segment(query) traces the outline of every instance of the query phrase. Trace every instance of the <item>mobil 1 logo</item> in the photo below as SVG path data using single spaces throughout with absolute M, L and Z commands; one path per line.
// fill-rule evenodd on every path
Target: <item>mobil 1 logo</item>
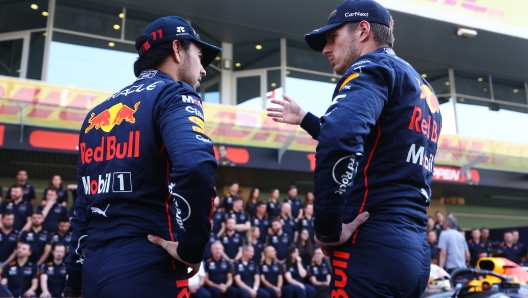
M 82 180 L 84 188 L 84 194 L 87 195 L 105 194 L 111 192 L 132 192 L 132 183 L 131 172 L 115 172 L 94 176 L 83 176 Z

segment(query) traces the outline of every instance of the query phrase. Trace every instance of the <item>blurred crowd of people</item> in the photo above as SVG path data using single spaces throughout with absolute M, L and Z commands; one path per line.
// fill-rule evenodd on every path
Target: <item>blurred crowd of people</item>
M 215 199 L 215 209 L 212 215 L 212 229 L 209 242 L 204 253 L 204 260 L 200 272 L 189 281 L 191 297 L 312 297 L 316 291 L 330 284 L 331 268 L 328 260 L 314 242 L 313 213 L 313 193 L 307 193 L 304 202 L 298 196 L 298 190 L 294 185 L 290 186 L 284 199 L 280 201 L 280 189 L 271 189 L 269 198 L 261 200 L 259 188 L 253 188 L 245 201 L 239 194 L 239 184 L 234 182 L 229 185 L 229 193 Z
M 506 258 L 518 264 L 526 263 L 527 253 L 526 245 L 519 241 L 519 231 L 515 229 L 504 231 L 502 240 L 489 238 L 489 229 L 485 227 L 472 229 L 470 236 L 466 238 L 466 232 L 457 225 L 457 221 L 453 214 L 448 213 L 445 215 L 439 211 L 435 213 L 435 218 L 428 216 L 428 223 L 427 236 L 431 251 L 431 263 L 439 266 L 445 269 L 449 273 L 458 268 L 476 267 L 478 259 L 489 256 L 497 256 Z
M 239 193 L 239 185 L 235 181 L 229 185 L 229 193 L 215 198 L 210 239 L 205 251 L 202 267 L 197 275 L 189 280 L 191 297 L 312 297 L 317 290 L 329 286 L 331 275 L 331 264 L 314 242 L 313 213 L 313 193 L 307 193 L 303 201 L 298 196 L 298 190 L 294 185 L 290 186 L 285 197 L 281 200 L 280 189 L 271 189 L 269 198 L 261 199 L 259 188 L 253 188 L 245 201 Z M 70 220 L 74 215 L 73 207 L 68 210 L 68 190 L 76 199 L 76 185 L 71 185 L 64 189 L 60 175 L 51 177 L 48 187 L 44 190 L 41 203 L 35 206 L 36 199 L 35 190 L 27 181 L 28 173 L 22 170 L 17 173 L 16 182 L 4 192 L 0 189 L 0 264 L 2 268 L 1 282 L 15 296 L 61 297 L 66 276 L 64 261 L 69 252 L 69 243 L 71 239 Z M 527 247 L 519 241 L 519 232 L 515 230 L 506 231 L 502 240 L 489 238 L 489 228 L 473 229 L 468 240 L 453 215 L 436 212 L 435 218 L 429 216 L 427 236 L 431 251 L 431 262 L 451 272 L 456 268 L 475 267 L 479 258 L 497 254 L 519 264 L 526 261 Z
M 68 190 L 63 188 L 61 176 L 56 175 L 51 178 L 48 187 L 44 190 L 42 200 L 38 207 L 35 206 L 36 198 L 34 187 L 27 182 L 28 176 L 27 171 L 21 170 L 17 173 L 16 183 L 8 187 L 4 194 L 0 186 L 0 250 L 1 282 L 11 293 L 15 297 L 23 296 L 28 297 L 61 297 L 66 277 L 66 267 L 64 263 L 65 258 L 69 252 L 69 244 L 71 240 L 70 219 L 73 215 L 73 208 L 68 211 L 66 207 L 68 203 Z M 76 185 L 69 188 L 70 189 L 75 196 Z

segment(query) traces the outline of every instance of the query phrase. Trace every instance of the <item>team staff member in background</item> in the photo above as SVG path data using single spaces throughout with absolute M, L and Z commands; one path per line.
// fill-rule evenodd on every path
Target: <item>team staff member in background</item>
M 285 264 L 283 265 L 284 271 L 284 277 L 288 285 L 290 285 L 293 289 L 294 292 L 299 290 L 295 288 L 301 288 L 303 293 L 304 293 L 303 297 L 312 297 L 315 292 L 315 288 L 310 285 L 305 283 L 304 280 L 306 278 L 307 274 L 306 268 L 303 266 L 301 258 L 299 255 L 299 250 L 295 247 L 288 248 L 288 253 Z
M 330 266 L 323 260 L 324 254 L 320 248 L 316 248 L 314 251 L 313 259 L 312 263 L 308 266 L 307 271 L 311 284 L 317 289 L 324 286 L 328 286 L 330 284 L 331 276 L 330 274 L 331 270 Z
M 53 189 L 48 189 L 46 195 L 46 200 L 42 202 L 42 205 L 37 208 L 37 211 L 41 212 L 44 218 L 43 227 L 47 232 L 53 233 L 57 232 L 59 219 L 67 216 L 67 209 L 58 201 L 58 197 L 57 190 Z
M 281 264 L 284 264 L 287 254 L 287 250 L 291 243 L 290 238 L 288 234 L 283 232 L 281 220 L 277 218 L 272 220 L 271 227 L 272 232 L 266 237 L 266 246 L 271 246 L 275 248 L 277 261 Z
M 291 216 L 291 205 L 287 203 L 283 203 L 281 206 L 281 212 L 279 216 L 280 221 L 282 225 L 282 228 L 289 238 L 289 242 L 293 244 L 294 237 L 296 230 L 296 224 L 295 220 L 296 219 Z
M 205 261 L 205 284 L 210 293 L 213 298 L 228 297 L 237 297 L 237 289 L 231 286 L 233 282 L 233 279 L 231 271 L 231 267 L 229 261 L 222 257 L 223 253 L 223 246 L 220 241 L 216 241 L 212 244 L 211 249 L 212 257 Z
M 227 259 L 228 261 L 232 263 L 241 256 L 241 248 L 244 244 L 245 238 L 239 234 L 235 230 L 236 222 L 234 218 L 227 218 L 226 223 L 226 232 L 220 236 L 218 240 L 220 240 L 224 247 L 224 251 L 223 257 Z
M 72 234 L 70 230 L 70 222 L 68 218 L 69 217 L 64 217 L 60 219 L 57 225 L 58 226 L 58 230 L 56 233 L 52 233 L 52 242 L 53 244 L 58 243 L 65 245 L 66 249 L 66 254 L 70 253 L 69 252 L 69 243 L 71 242 Z
M 258 264 L 253 261 L 254 251 L 252 246 L 247 246 L 247 245 L 242 248 L 242 257 L 232 265 L 234 274 L 234 281 L 238 288 L 238 297 L 243 298 L 269 298 L 269 293 L 260 287 L 260 276 L 258 268 Z
M 16 251 L 19 232 L 13 229 L 14 217 L 13 213 L 7 210 L 2 216 L 2 226 L 0 230 L 0 261 L 3 268 L 9 263 L 15 259 L 16 255 Z
M 214 175 L 217 165 L 211 140 L 204 134 L 204 118 L 201 99 L 196 91 L 206 73 L 204 69 L 218 54 L 221 49 L 201 41 L 191 25 L 179 16 L 162 17 L 150 24 L 136 40 L 139 57 L 133 66 L 137 80 L 94 108 L 88 115 L 81 128 L 79 143 L 79 165 L 77 174 L 78 196 L 75 207 L 75 216 L 72 220 L 73 236 L 70 246 L 70 255 L 67 260 L 68 275 L 66 296 L 77 296 L 82 293 L 84 297 L 174 297 L 189 294 L 187 268 L 191 267 L 190 277 L 198 271 L 211 228 L 209 217 L 212 211 L 212 201 L 216 194 L 214 187 Z
M 289 188 L 287 198 L 286 196 L 283 203 L 287 203 L 291 205 L 291 212 L 292 216 L 296 222 L 302 215 L 302 204 L 301 200 L 297 197 L 298 193 L 297 187 L 295 185 L 291 185 Z
M 66 278 L 66 267 L 64 263 L 64 258 L 66 254 L 66 247 L 60 243 L 54 244 L 52 249 L 53 261 L 42 264 L 40 271 L 40 285 L 42 292 L 39 298 L 56 297 L 61 297 L 62 293 L 64 289 Z
M 16 260 L 10 263 L 5 267 L 3 268 L 1 281 L 2 285 L 7 286 L 8 289 L 14 297 L 18 297 L 22 296 L 27 297 L 35 297 L 38 286 L 37 271 L 37 265 L 28 259 L 31 254 L 31 245 L 26 243 L 19 243 L 16 253 Z
M 44 230 L 42 225 L 43 221 L 43 216 L 41 212 L 38 211 L 32 214 L 31 220 L 32 224 L 31 229 L 21 232 L 19 238 L 19 242 L 29 243 L 32 247 L 32 253 L 30 257 L 29 255 L 29 260 L 39 266 L 45 262 L 48 258 L 51 252 L 51 233 L 46 230 Z
M 430 261 L 429 246 L 426 241 L 426 209 L 430 203 L 432 174 L 438 139 L 442 125 L 438 101 L 431 87 L 411 66 L 396 55 L 392 48 L 394 42 L 392 17 L 386 9 L 373 0 L 349 0 L 341 3 L 330 13 L 326 25 L 305 35 L 305 40 L 311 48 L 327 56 L 334 71 L 342 76 L 335 89 L 330 106 L 325 115 L 320 118 L 301 109 L 296 101 L 283 94 L 285 101 L 271 100 L 282 106 L 269 108 L 268 113 L 275 121 L 300 125 L 318 141 L 314 174 L 314 230 L 320 245 L 334 260 L 350 264 L 345 268 L 334 268 L 333 280 L 342 280 L 335 272 L 339 269 L 346 273 L 346 284 L 330 282 L 333 295 L 356 297 L 420 297 L 428 282 Z
M 34 187 L 27 183 L 28 177 L 27 171 L 25 170 L 19 170 L 16 177 L 17 181 L 16 185 L 20 186 L 22 188 L 23 192 L 23 200 L 31 204 L 32 205 L 34 205 L 36 197 L 35 196 L 35 191 Z M 11 192 L 10 190 L 14 187 L 12 186 L 8 188 L 6 195 L 6 201 L 10 199 L 15 199 L 11 197 Z
M 292 287 L 288 286 L 284 286 L 284 280 L 282 266 L 276 260 L 276 252 L 275 248 L 271 246 L 264 247 L 264 253 L 265 259 L 260 264 L 260 274 L 262 289 L 268 292 L 271 298 L 292 297 Z M 295 293 L 295 297 L 302 297 L 304 293 L 301 288 L 297 288 Z
M 225 194 L 225 195 L 222 199 L 221 206 L 224 210 L 225 214 L 227 214 L 232 210 L 233 206 L 233 199 L 235 195 L 238 195 L 239 187 L 239 186 L 238 182 L 232 182 L 229 186 L 229 193 Z
M 266 217 L 266 207 L 267 209 L 266 203 L 260 201 L 256 203 L 256 213 L 252 218 L 252 226 L 254 226 L 259 227 L 260 231 L 260 235 L 259 240 L 263 243 L 264 243 L 268 234 L 268 230 L 270 226 L 270 221 L 268 217 L 267 215 Z
M 60 175 L 54 175 L 51 179 L 48 187 L 43 193 L 42 201 L 43 199 L 43 201 L 47 200 L 47 191 L 51 189 L 56 191 L 58 198 L 57 197 L 57 202 L 63 206 L 66 207 L 68 202 L 68 194 L 67 190 L 64 189 L 62 185 L 62 179 Z
M 10 192 L 11 196 L 10 200 L 6 200 L 0 204 L 0 213 L 2 214 L 8 211 L 14 213 L 14 218 L 13 229 L 19 231 L 27 230 L 31 228 L 31 217 L 33 213 L 33 206 L 27 201 L 23 201 L 23 192 L 22 187 L 18 185 L 15 185 L 10 188 Z
M 278 199 L 280 195 L 279 189 L 273 188 L 275 189 L 271 189 L 270 194 L 270 196 L 267 203 L 267 210 L 268 216 L 271 220 L 272 219 L 276 217 L 279 216 L 281 208 L 281 204 L 279 203 Z
M 237 194 L 237 195 L 233 196 L 232 203 L 232 210 L 231 210 L 225 214 L 226 218 L 233 218 L 236 220 L 236 224 L 235 229 L 239 235 L 245 237 L 246 232 L 251 228 L 250 216 L 243 210 L 243 200 L 241 196 Z

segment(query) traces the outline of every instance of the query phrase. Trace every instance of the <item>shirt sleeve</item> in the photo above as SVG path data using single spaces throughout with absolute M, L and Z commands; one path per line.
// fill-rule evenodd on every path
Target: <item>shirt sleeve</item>
M 26 217 L 31 217 L 33 214 L 33 207 L 28 201 L 27 206 L 28 204 L 28 208 L 26 208 Z
M 320 132 L 316 149 L 316 164 L 314 172 L 314 228 L 319 240 L 326 242 L 334 242 L 338 240 L 341 232 L 343 207 L 346 196 L 346 192 L 352 184 L 359 160 L 364 152 L 364 140 L 375 126 L 392 91 L 395 77 L 393 68 L 385 65 L 372 62 L 362 67 L 362 73 L 352 73 L 347 77 L 334 98 L 325 115 L 321 117 Z
M 310 112 L 308 112 L 303 119 L 300 125 L 305 131 L 311 135 L 313 139 L 317 140 L 319 136 L 320 132 L 320 121 L 319 117 L 316 116 Z
M 8 276 L 8 272 L 10 271 L 10 267 L 12 266 L 9 265 L 5 265 L 7 266 L 3 268 L 2 274 L 2 278 L 6 278 L 7 280 Z
M 204 116 L 199 97 L 193 90 L 187 88 L 182 92 L 174 93 L 160 100 L 158 104 L 158 123 L 162 138 L 171 163 L 170 182 L 170 191 L 177 204 L 189 208 L 190 218 L 177 225 L 178 255 L 184 260 L 191 263 L 199 263 L 203 258 L 203 254 L 210 235 L 213 206 L 213 200 L 216 195 L 214 178 L 217 165 L 213 149 L 213 143 L 205 134 Z
M 37 278 L 38 274 L 38 267 L 36 263 L 33 263 L 32 266 L 33 267 L 32 270 L 32 279 L 33 279 Z
M 86 211 L 88 204 L 87 200 L 81 189 L 77 189 L 77 199 L 75 202 L 75 216 L 71 219 L 72 233 L 72 237 L 69 246 L 69 254 L 66 260 L 66 263 L 68 278 L 65 285 L 74 289 L 78 289 L 82 287 L 82 266 L 84 261 L 86 244 L 88 236 L 87 234 Z M 82 186 L 82 176 L 79 172 L 81 167 L 79 166 L 77 176 L 77 184 Z M 81 164 L 80 156 L 79 158 L 79 164 Z
M 438 244 L 438 248 L 441 249 L 445 249 L 447 248 L 446 241 L 446 237 L 445 233 L 441 233 L 439 239 Z

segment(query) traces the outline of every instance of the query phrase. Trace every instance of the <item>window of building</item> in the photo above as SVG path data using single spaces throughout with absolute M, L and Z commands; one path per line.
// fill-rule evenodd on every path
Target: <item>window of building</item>
M 233 47 L 233 71 L 239 71 L 266 68 L 280 66 L 280 41 L 278 38 L 277 40 L 263 41 L 240 44 L 235 44 Z
M 287 40 L 287 63 L 288 67 L 298 68 L 313 71 L 315 71 L 332 74 L 333 73 L 333 69 L 329 63 L 327 58 L 320 53 L 313 50 L 303 41 Z
M 456 92 L 459 96 L 463 96 L 468 97 L 468 96 L 482 98 L 491 99 L 491 91 L 490 84 L 488 79 L 488 75 L 482 74 L 475 74 L 467 72 L 455 70 L 455 86 Z

